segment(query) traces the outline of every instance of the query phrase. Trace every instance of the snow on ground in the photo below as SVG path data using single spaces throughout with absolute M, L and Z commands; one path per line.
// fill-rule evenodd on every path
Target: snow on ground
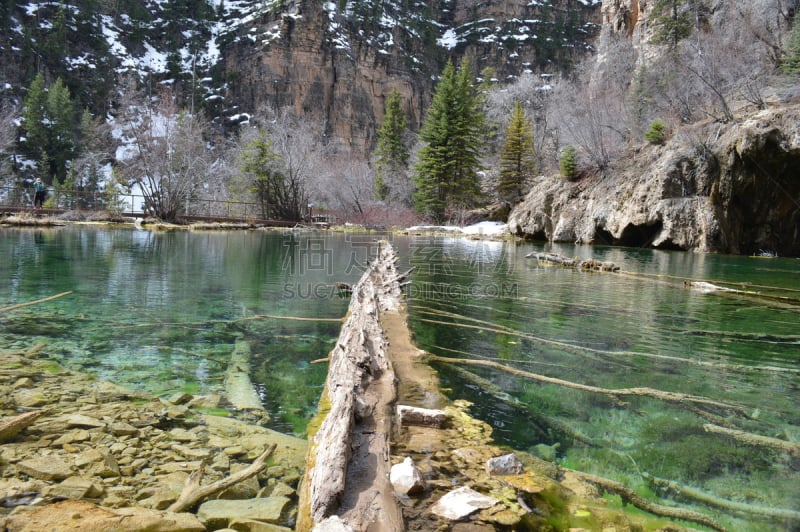
M 457 226 L 420 225 L 407 228 L 407 232 L 430 232 L 451 233 L 467 235 L 496 236 L 501 236 L 508 233 L 507 223 L 486 221 L 463 227 Z

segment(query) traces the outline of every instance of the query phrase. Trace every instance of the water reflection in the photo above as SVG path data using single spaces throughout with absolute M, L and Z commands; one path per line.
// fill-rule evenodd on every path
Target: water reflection
M 623 272 L 595 274 L 544 265 L 524 257 L 541 246 L 437 237 L 391 237 L 402 259 L 399 269 L 416 268 L 408 288 L 411 325 L 418 345 L 436 355 L 501 363 L 517 370 L 599 389 L 645 388 L 704 397 L 731 407 L 658 400 L 651 396 L 616 396 L 529 378 L 490 367 L 435 363 L 450 396 L 472 400 L 474 413 L 491 424 L 499 441 L 575 468 L 613 478 L 645 494 L 679 498 L 653 479 L 668 479 L 720 498 L 765 508 L 800 512 L 800 464 L 797 456 L 770 445 L 744 443 L 718 427 L 791 443 L 800 442 L 800 261 L 583 246 L 550 246 L 548 251 L 618 263 Z M 193 393 L 217 393 L 235 341 L 246 339 L 254 355 L 250 371 L 277 429 L 300 433 L 315 409 L 325 375 L 326 365 L 310 363 L 328 354 L 341 324 L 335 321 L 302 321 L 291 318 L 342 318 L 348 302 L 334 289 L 337 282 L 355 282 L 377 249 L 377 236 L 275 233 L 253 231 L 209 233 L 159 232 L 72 227 L 44 230 L 2 229 L 0 242 L 0 307 L 72 290 L 72 295 L 0 316 L 0 344 L 19 348 L 44 341 L 45 353 L 72 367 L 90 370 L 107 379 L 165 396 L 182 389 Z M 733 530 L 787 530 L 799 527 L 798 519 L 707 507 L 684 499 L 723 521 Z M 721 283 L 740 292 L 705 292 L 684 287 L 685 279 Z

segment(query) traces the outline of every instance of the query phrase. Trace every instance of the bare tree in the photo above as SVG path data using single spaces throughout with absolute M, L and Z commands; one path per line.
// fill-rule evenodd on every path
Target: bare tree
M 209 127 L 203 116 L 179 110 L 168 91 L 160 95 L 155 104 L 138 98 L 124 107 L 121 119 L 129 142 L 127 155 L 120 163 L 120 178 L 125 185 L 140 192 L 144 200 L 144 208 L 160 219 L 173 221 L 186 212 L 199 190 L 211 177 L 209 170 L 215 157 L 206 140 Z
M 231 190 L 240 197 L 251 197 L 262 205 L 262 211 L 272 217 L 294 220 L 302 220 L 310 202 L 317 202 L 328 193 L 321 182 L 328 150 L 323 141 L 322 127 L 307 120 L 296 116 L 287 108 L 279 109 L 265 108 L 254 115 L 248 128 L 242 131 L 238 143 L 240 150 L 244 150 L 238 160 L 237 166 L 242 173 L 231 181 Z
M 324 188 L 330 191 L 328 204 L 333 208 L 341 211 L 347 216 L 363 220 L 367 214 L 369 207 L 375 203 L 373 172 L 366 161 L 355 158 L 338 156 L 326 178 L 327 184 Z
M 555 90 L 551 122 L 557 124 L 560 140 L 567 144 L 579 146 L 591 163 L 599 170 L 604 170 L 630 137 L 630 132 L 625 125 L 630 121 L 627 117 L 626 94 L 622 87 L 611 84 L 578 84 L 562 79 Z
M 742 22 L 742 36 L 748 39 L 754 40 L 761 45 L 764 54 L 775 68 L 780 67 L 784 53 L 783 41 L 792 24 L 798 5 L 797 0 L 763 0 L 759 2 L 747 2 L 737 3 L 736 8 L 738 16 Z

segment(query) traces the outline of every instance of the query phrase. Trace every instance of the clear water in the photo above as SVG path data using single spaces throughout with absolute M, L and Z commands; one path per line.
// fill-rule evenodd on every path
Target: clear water
M 492 368 L 463 364 L 433 363 L 452 396 L 472 400 L 474 413 L 493 425 L 495 437 L 513 447 L 556 459 L 564 466 L 617 480 L 647 496 L 671 499 L 717 518 L 731 530 L 800 530 L 800 456 L 762 446 L 749 445 L 703 428 L 707 423 L 800 444 L 800 260 L 755 258 L 584 246 L 539 246 L 443 238 L 412 241 L 409 260 L 417 267 L 410 306 L 412 330 L 420 347 L 438 356 L 495 361 L 515 369 L 605 389 L 646 388 L 690 394 L 733 405 L 734 409 L 678 404 L 648 397 L 613 397 L 523 378 Z M 569 257 L 616 262 L 622 273 L 590 273 L 541 264 L 525 255 L 533 251 L 551 251 Z M 668 480 L 748 507 L 709 507 L 667 488 L 650 477 Z M 688 289 L 684 282 L 710 282 L 739 292 Z
M 524 256 L 542 246 L 448 238 L 390 236 L 401 257 L 400 268 L 416 267 L 409 289 L 411 326 L 419 346 L 438 356 L 490 360 L 531 373 L 604 389 L 643 387 L 691 394 L 734 405 L 734 409 L 686 406 L 646 397 L 616 398 L 525 378 L 501 370 L 465 364 L 434 363 L 449 396 L 473 401 L 473 413 L 493 425 L 497 440 L 514 448 L 552 456 L 563 465 L 615 479 L 648 496 L 678 503 L 716 517 L 732 530 L 800 530 L 800 457 L 767 447 L 751 445 L 703 429 L 707 423 L 790 442 L 800 443 L 800 259 L 766 259 L 613 248 L 554 246 L 546 248 L 564 255 L 614 261 L 623 273 L 587 273 L 543 265 Z M 338 319 L 346 313 L 347 300 L 339 297 L 335 282 L 356 282 L 376 248 L 374 235 L 260 232 L 154 233 L 144 231 L 73 226 L 57 229 L 0 229 L 0 307 L 73 291 L 67 296 L 0 314 L 0 347 L 25 347 L 44 341 L 46 354 L 71 367 L 164 396 L 182 390 L 198 393 L 220 393 L 226 364 L 237 338 L 250 341 L 254 355 L 252 373 L 276 429 L 301 434 L 316 405 L 327 366 L 311 362 L 327 355 L 339 331 Z M 699 503 L 653 484 L 649 477 L 667 479 L 740 505 L 726 509 Z M 683 286 L 685 280 L 707 281 L 744 292 L 705 292 Z M 312 322 L 280 317 L 316 318 Z
M 71 226 L 58 229 L 0 229 L 0 307 L 72 291 L 70 295 L 0 315 L 0 346 L 28 346 L 39 341 L 47 344 L 45 352 L 69 367 L 91 371 L 105 379 L 165 396 L 181 391 L 205 394 L 223 392 L 223 376 L 237 339 L 249 340 L 253 355 L 252 376 L 273 419 L 272 427 L 288 433 L 302 433 L 318 402 L 327 366 L 310 362 L 327 356 L 342 325 L 336 321 L 345 314 L 348 301 L 340 297 L 334 282 L 353 282 L 361 276 L 367 248 L 352 247 L 354 256 L 334 253 L 335 246 L 329 238 L 316 234 L 303 235 L 257 232 L 155 233 L 130 229 L 111 230 L 92 226 Z M 280 317 L 318 318 L 329 321 L 299 321 Z

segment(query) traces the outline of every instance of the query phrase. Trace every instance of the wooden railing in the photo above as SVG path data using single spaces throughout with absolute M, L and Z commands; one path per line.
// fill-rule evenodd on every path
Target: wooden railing
M 116 191 L 111 193 L 92 191 L 67 191 L 49 188 L 43 209 L 50 213 L 61 213 L 72 210 L 89 211 L 108 211 L 131 217 L 143 217 L 150 214 L 145 207 L 146 203 L 144 195 Z M 194 199 L 186 202 L 179 216 L 190 219 L 204 219 L 226 221 L 240 221 L 269 222 L 273 225 L 292 225 L 293 222 L 274 220 L 265 220 L 262 215 L 261 205 L 254 202 L 228 201 L 213 199 Z M 0 187 L 0 209 L 4 212 L 16 212 L 33 210 L 33 188 Z

